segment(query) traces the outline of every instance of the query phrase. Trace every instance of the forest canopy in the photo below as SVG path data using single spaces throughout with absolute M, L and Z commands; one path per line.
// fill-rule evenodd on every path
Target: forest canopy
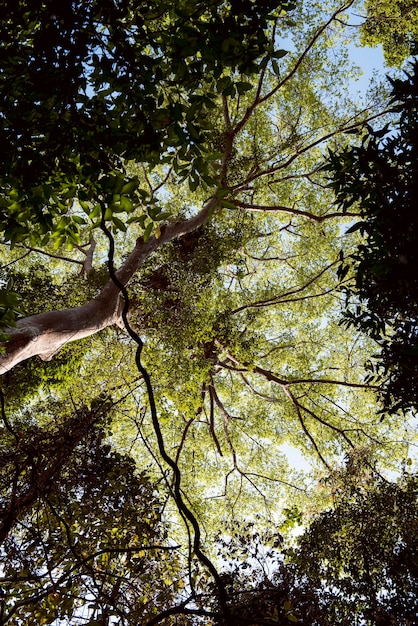
M 361 70 L 351 60 L 352 45 L 361 43 L 373 17 L 373 3 L 300 0 L 223 2 L 94 0 L 83 2 L 5 1 L 0 27 L 1 244 L 0 465 L 0 624 L 148 625 L 160 624 L 343 624 L 358 618 L 371 625 L 393 618 L 406 625 L 414 611 L 415 542 L 406 529 L 416 527 L 416 402 L 401 385 L 384 396 L 398 365 L 376 366 L 377 350 L 405 328 L 404 311 L 390 310 L 391 319 L 375 333 L 364 323 L 346 323 L 348 304 L 375 319 L 373 307 L 382 295 L 397 300 L 397 289 L 387 295 L 371 277 L 373 300 L 361 281 L 361 260 L 370 254 L 389 259 L 394 233 L 384 240 L 367 189 L 384 196 L 389 217 L 408 183 L 405 173 L 416 148 L 416 70 L 356 88 Z M 375 520 L 377 552 L 372 574 L 362 549 L 366 519 Z M 400 285 L 407 295 L 410 325 L 416 317 L 415 283 L 406 276 Z M 400 183 L 392 197 L 375 163 L 390 162 L 391 175 Z M 335 536 L 335 552 L 328 553 L 323 537 Z M 416 376 L 407 368 L 403 374 L 411 390 Z M 365 172 L 362 150 L 374 150 Z M 342 546 L 352 536 L 351 553 Z M 410 36 L 397 16 L 399 30 Z M 299 545 L 294 536 L 305 529 Z M 305 566 L 313 558 L 319 568 Z

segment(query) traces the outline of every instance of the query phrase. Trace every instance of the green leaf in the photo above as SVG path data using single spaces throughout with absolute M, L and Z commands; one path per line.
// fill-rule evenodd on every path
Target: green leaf
M 239 81 L 235 83 L 235 86 L 237 91 L 240 95 L 245 93 L 253 89 L 253 84 L 248 82 L 245 82 Z
M 134 179 L 123 185 L 120 192 L 122 195 L 125 194 L 129 194 L 136 190 L 138 188 L 139 184 L 139 180 L 138 179 Z
M 220 205 L 223 207 L 232 209 L 236 209 L 237 207 L 233 202 L 223 199 L 220 200 Z
M 346 230 L 345 233 L 348 234 L 355 232 L 361 229 L 364 229 L 365 225 L 365 222 L 363 221 L 356 223 Z
M 94 219 L 100 216 L 101 216 L 101 206 L 100 204 L 96 204 L 90 211 L 89 213 L 89 217 L 92 219 Z
M 154 226 L 153 222 L 149 222 L 146 227 L 143 235 L 143 239 L 145 243 L 147 242 L 153 230 Z
M 162 212 L 158 214 L 153 218 L 154 220 L 155 221 L 161 221 L 167 219 L 171 217 L 172 213 L 168 212 Z
M 80 216 L 74 215 L 73 217 L 72 215 L 72 220 L 76 223 L 81 225 L 85 225 L 86 223 L 85 219 Z
M 273 51 L 272 58 L 276 59 L 280 59 L 287 55 L 289 51 L 288 51 L 281 49 L 274 52 Z
M 120 203 L 121 207 L 123 211 L 130 212 L 134 209 L 134 205 L 132 201 L 128 198 L 125 196 L 121 196 Z
M 272 68 L 274 72 L 277 76 L 280 76 L 280 68 L 277 62 L 273 58 L 272 63 Z
M 112 222 L 113 222 L 119 231 L 125 232 L 127 231 L 127 227 L 124 222 L 114 215 L 112 215 Z

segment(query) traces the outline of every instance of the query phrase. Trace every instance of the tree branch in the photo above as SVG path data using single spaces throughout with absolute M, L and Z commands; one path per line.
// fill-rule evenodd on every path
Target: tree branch
M 96 298 L 81 306 L 73 308 L 47 312 L 19 320 L 16 327 L 7 329 L 8 341 L 3 345 L 5 352 L 0 358 L 0 374 L 4 374 L 22 361 L 37 355 L 44 360 L 50 360 L 65 344 L 94 334 L 105 328 L 120 323 L 121 317 L 121 306 L 118 287 L 110 279 Z M 122 285 L 126 285 L 134 275 L 146 258 L 166 243 L 194 231 L 207 222 L 219 203 L 215 194 L 194 217 L 162 227 L 159 239 L 153 235 L 145 242 L 142 237 L 138 239 L 134 248 L 116 273 L 116 277 Z
M 261 300 L 245 304 L 228 312 L 228 315 L 234 315 L 249 308 L 260 308 L 266 306 L 272 306 L 276 304 L 292 301 L 289 297 L 305 290 L 317 280 L 337 262 L 336 261 L 326 266 L 326 267 L 300 287 L 295 287 L 284 293 L 265 300 Z M 299 299 L 305 299 L 322 296 L 334 290 L 334 287 L 321 293 L 311 295 L 303 296 Z
M 256 205 L 243 202 L 238 200 L 234 200 L 234 204 L 241 209 L 253 212 L 273 212 L 290 214 L 308 218 L 319 223 L 321 223 L 326 220 L 338 217 L 346 217 L 359 216 L 359 213 L 349 212 L 334 212 L 319 216 L 309 212 L 281 205 Z

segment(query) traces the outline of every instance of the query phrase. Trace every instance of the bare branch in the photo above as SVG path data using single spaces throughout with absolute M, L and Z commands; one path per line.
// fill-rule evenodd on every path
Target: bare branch
M 307 407 L 303 405 L 296 400 L 300 409 L 304 411 L 314 419 L 326 427 L 332 430 L 337 433 L 346 440 L 350 447 L 354 448 L 354 445 L 351 440 L 346 434 L 345 430 L 339 428 L 327 421 L 322 418 Z
M 337 433 L 346 440 L 350 447 L 355 447 L 346 433 L 346 429 L 342 429 L 322 418 L 305 406 L 301 404 L 289 387 L 298 384 L 327 384 L 340 385 L 355 388 L 370 388 L 369 385 L 358 383 L 351 383 L 347 381 L 341 381 L 329 379 L 299 379 L 289 380 L 278 376 L 272 372 L 256 365 L 247 366 L 245 363 L 243 364 L 217 340 L 214 342 L 220 347 L 227 357 L 234 365 L 230 366 L 219 360 L 218 363 L 227 369 L 239 372 L 241 377 L 250 389 L 257 395 L 271 402 L 277 402 L 277 399 L 257 391 L 244 375 L 244 371 L 255 374 L 259 374 L 269 381 L 277 383 L 291 401 L 294 407 L 301 425 L 305 433 L 308 437 L 322 462 L 329 468 L 329 466 L 320 452 L 318 447 L 313 437 L 307 427 L 302 415 L 302 411 L 306 412 L 310 416 L 323 425 Z
M 211 387 L 211 391 L 215 403 L 219 409 L 223 417 L 224 431 L 225 437 L 232 455 L 234 469 L 238 469 L 236 452 L 231 440 L 228 427 L 228 424 L 230 417 L 219 397 L 216 392 L 215 388 L 212 383 Z
M 227 97 L 223 94 L 222 95 L 222 99 L 223 113 L 225 126 L 227 133 L 231 133 L 232 129 L 232 125 L 228 106 L 228 101 Z
M 81 272 L 86 277 L 91 271 L 93 267 L 93 259 L 94 253 L 96 246 L 96 242 L 94 238 L 95 237 L 91 237 L 87 251 L 85 253 L 85 260 L 84 260 Z
M 259 473 L 251 472 L 247 472 L 246 471 L 245 476 L 254 476 L 267 481 L 282 484 L 293 489 L 295 489 L 304 493 L 306 493 L 306 489 L 300 487 L 292 483 L 283 480 L 276 477 L 272 477 L 264 475 Z
M 221 457 L 224 456 L 218 439 L 215 430 L 214 421 L 215 423 L 214 416 L 214 405 L 215 391 L 213 387 L 213 383 L 208 387 L 209 391 L 209 401 L 210 405 L 209 422 L 209 430 L 218 452 Z
M 35 247 L 21 245 L 15 246 L 30 251 L 27 253 L 34 252 L 52 258 L 63 261 L 80 265 L 84 265 L 84 261 L 75 259 L 62 255 L 54 254 L 44 250 Z
M 234 204 L 241 209 L 253 212 L 268 212 L 285 213 L 308 218 L 321 224 L 324 220 L 340 217 L 357 216 L 360 214 L 353 212 L 336 212 L 325 214 L 321 216 L 316 215 L 310 212 L 281 205 L 256 205 L 243 202 L 238 200 L 234 200 Z
M 241 378 L 246 386 L 250 389 L 252 393 L 257 396 L 268 402 L 273 403 L 278 403 L 280 402 L 279 398 L 272 396 L 268 395 L 258 391 L 249 381 L 244 375 L 242 372 L 240 374 Z
M 249 308 L 259 308 L 267 306 L 272 306 L 276 304 L 292 301 L 295 301 L 288 298 L 293 295 L 302 292 L 310 286 L 324 274 L 328 270 L 338 262 L 336 261 L 327 265 L 327 266 L 303 285 L 299 287 L 296 287 L 284 293 L 267 299 L 245 304 L 228 312 L 228 315 L 234 315 Z M 299 299 L 306 299 L 314 297 L 319 297 L 334 290 L 334 287 L 318 294 L 303 296 Z
M 247 177 L 245 181 L 245 185 L 248 185 L 255 180 L 287 169 L 295 160 L 313 148 L 318 146 L 336 136 L 357 128 L 361 126 L 387 114 L 391 109 L 386 109 L 375 114 L 371 115 L 366 118 L 360 116 L 367 111 L 361 111 L 354 117 L 361 117 L 357 121 L 348 123 L 319 137 L 315 140 L 295 150 L 291 156 L 276 165 L 266 169 L 255 172 Z M 274 179 L 270 184 L 275 183 Z
M 316 32 L 307 46 L 299 57 L 291 71 L 287 74 L 285 78 L 278 83 L 273 89 L 260 99 L 260 103 L 264 102 L 269 99 L 291 79 L 297 72 L 303 62 L 318 40 L 333 21 L 335 21 L 339 14 L 345 11 L 353 4 L 354 0 L 349 0 L 348 2 L 337 9 L 331 16 Z
M 304 432 L 310 441 L 314 449 L 322 463 L 330 470 L 330 466 L 324 458 L 319 450 L 318 446 L 314 438 L 309 431 L 303 419 L 300 407 L 294 395 L 288 388 L 285 384 L 282 387 L 285 393 L 291 401 L 294 407 L 299 421 L 301 425 Z
M 180 442 L 178 446 L 176 455 L 175 459 L 175 463 L 178 464 L 180 456 L 181 453 L 184 446 L 187 435 L 188 432 L 195 419 L 195 416 L 194 416 L 188 420 L 183 430 L 182 436 Z
M 30 251 L 27 251 L 27 252 L 17 259 L 15 259 L 6 264 L 2 266 L 1 265 L 1 269 L 5 269 L 10 266 L 16 263 L 17 263 L 28 256 L 30 253 Z

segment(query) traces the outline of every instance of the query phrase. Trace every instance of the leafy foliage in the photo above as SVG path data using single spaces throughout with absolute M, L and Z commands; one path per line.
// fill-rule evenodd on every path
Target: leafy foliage
M 359 623 L 369 626 L 388 624 L 408 625 L 414 622 L 418 610 L 417 601 L 417 475 L 404 474 L 396 483 L 380 478 L 367 463 L 367 452 L 355 451 L 347 458 L 345 467 L 327 477 L 323 485 L 333 493 L 333 506 L 314 518 L 295 542 L 295 546 L 282 550 L 282 536 L 273 530 L 263 535 L 256 531 L 254 523 L 230 529 L 218 539 L 219 549 L 227 565 L 224 575 L 230 593 L 231 613 L 240 624 L 264 625 L 301 623 L 307 626 L 330 626 L 336 624 L 344 626 Z M 219 624 L 230 625 L 228 620 L 220 619 Z
M 355 286 L 346 288 L 350 298 L 359 297 L 360 303 L 347 316 L 347 322 L 355 325 L 376 340 L 381 347 L 378 364 L 386 379 L 382 393 L 385 408 L 391 410 L 418 406 L 415 382 L 418 370 L 418 332 L 417 323 L 418 283 L 415 268 L 418 261 L 416 239 L 417 226 L 416 201 L 418 190 L 418 139 L 417 96 L 418 66 L 415 62 L 405 80 L 391 80 L 393 88 L 391 103 L 399 118 L 394 129 L 384 128 L 375 132 L 369 125 L 360 146 L 350 147 L 339 153 L 330 153 L 328 168 L 334 177 L 331 185 L 336 193 L 337 204 L 345 211 L 354 205 L 359 207 L 362 220 L 351 227 L 351 231 L 358 230 L 366 237 L 348 261 L 355 271 Z M 349 267 L 343 264 L 339 274 L 344 277 Z
M 21 299 L 20 294 L 13 289 L 13 281 L 9 278 L 2 288 L 0 290 L 0 329 L 4 329 L 15 325 L 16 316 L 21 313 L 20 307 Z M 4 334 L 0 334 L 0 336 L 3 340 L 8 336 Z
M 415 0 L 366 0 L 364 6 L 366 10 L 366 20 L 361 30 L 361 41 L 363 45 L 370 46 L 382 45 L 387 65 L 400 66 L 405 59 L 415 53 L 418 40 L 418 9 Z
M 179 588 L 176 581 L 177 561 L 175 550 L 165 545 L 166 531 L 161 521 L 163 503 L 154 494 L 153 487 L 145 474 L 138 474 L 132 459 L 114 452 L 104 439 L 109 402 L 99 398 L 91 409 L 83 407 L 70 416 L 61 415 L 54 427 L 48 421 L 54 414 L 55 407 L 48 406 L 45 425 L 41 428 L 24 420 L 11 424 L 3 411 L 1 466 L 1 515 L 0 519 L 2 587 L 1 612 L 3 623 L 49 624 L 60 618 L 92 625 L 113 615 L 127 615 L 133 624 L 138 616 L 151 615 L 172 601 Z M 154 587 L 155 578 L 168 581 L 165 586 Z
M 364 381 L 363 361 L 371 343 L 354 328 L 343 329 L 337 324 L 343 303 L 336 273 L 343 230 L 358 210 L 337 211 L 322 168 L 324 145 L 340 149 L 350 132 L 383 110 L 378 91 L 361 104 L 353 101 L 345 86 L 352 76 L 344 51 L 334 47 L 346 37 L 340 3 L 204 2 L 118 3 L 107 1 L 59 4 L 28 2 L 13 7 L 1 26 L 9 57 L 4 62 L 1 125 L 9 145 L 1 174 L 4 282 L 13 277 L 23 316 L 9 332 L 3 364 L 5 469 L 0 488 L 5 507 L 4 542 L 16 574 L 8 570 L 9 597 L 3 602 L 11 623 L 51 622 L 131 625 L 293 623 L 297 615 L 324 617 L 326 609 L 298 587 L 289 568 L 281 570 L 280 588 L 265 577 L 225 579 L 216 568 L 249 555 L 244 572 L 265 552 L 276 562 L 282 536 L 330 500 L 312 487 L 325 470 L 328 474 L 346 450 L 373 443 L 369 460 L 396 469 L 413 434 L 398 414 L 379 424 L 373 391 Z M 312 463 L 310 475 L 298 472 L 283 445 L 299 449 Z M 224 561 L 216 562 L 216 537 L 223 527 Z M 358 241 L 356 233 L 343 241 L 349 255 Z
M 242 2 L 235 9 L 225 2 L 141 2 L 90 1 L 79 3 L 6 2 L 0 33 L 4 45 L 1 54 L 1 142 L 5 149 L 3 154 L 1 216 L 3 236 L 13 244 L 24 241 L 46 243 L 52 235 L 56 248 L 64 242 L 79 244 L 79 233 L 88 216 L 98 218 L 97 196 L 105 198 L 108 209 L 107 219 L 112 219 L 118 229 L 121 223 L 116 213 L 130 212 L 144 201 L 144 194 L 137 192 L 135 179 L 126 178 L 122 161 L 134 160 L 157 164 L 163 159 L 197 181 L 202 174 L 213 184 L 202 156 L 203 144 L 210 125 L 205 109 L 212 107 L 214 94 L 206 86 L 206 79 L 220 78 L 224 68 L 251 73 L 257 69 L 256 60 L 268 45 L 265 30 L 272 14 L 292 8 L 291 2 Z M 86 214 L 74 210 L 76 198 Z M 231 89 L 242 91 L 242 87 L 231 82 Z M 223 35 L 223 29 L 230 31 L 227 39 Z
M 356 621 L 369 625 L 394 623 L 405 625 L 412 623 L 417 616 L 417 552 L 416 531 L 418 522 L 417 513 L 417 475 L 405 475 L 396 484 L 374 477 L 361 461 L 353 455 L 339 481 L 331 478 L 335 492 L 335 508 L 324 512 L 313 522 L 298 542 L 298 546 L 289 553 L 290 562 L 295 566 L 296 580 L 306 592 L 311 592 L 316 598 L 316 602 L 327 617 L 320 624 L 351 624 Z M 313 624 L 319 623 L 315 620 L 302 623 Z

